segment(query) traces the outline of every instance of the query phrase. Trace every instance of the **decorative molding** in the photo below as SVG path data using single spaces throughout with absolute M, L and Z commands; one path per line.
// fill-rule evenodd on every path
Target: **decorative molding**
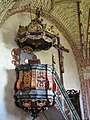
M 87 113 L 87 104 L 86 100 L 87 98 L 86 94 L 87 96 L 86 90 L 87 92 L 87 89 L 85 85 L 86 84 L 84 80 L 84 77 L 82 71 L 82 65 L 85 66 L 85 61 L 83 59 L 81 52 L 81 48 L 78 46 L 77 45 L 75 40 L 71 35 L 68 30 L 65 26 L 66 25 L 63 25 L 59 19 L 55 16 L 50 13 L 47 12 L 49 11 L 43 10 L 42 14 L 40 15 L 45 18 L 53 23 L 54 23 L 54 24 L 62 33 L 65 37 L 69 43 L 72 49 L 73 53 L 74 54 L 77 65 L 79 75 L 81 84 L 81 89 L 83 100 L 84 109 L 85 119 L 86 119 L 88 111 Z M 21 7 L 11 9 L 7 11 L 0 23 L 0 27 L 2 27 L 3 23 L 11 16 L 17 13 L 24 12 L 31 12 L 31 10 L 30 5 L 26 5 L 24 6 L 19 6 Z M 32 9 L 32 13 L 35 13 L 35 9 Z

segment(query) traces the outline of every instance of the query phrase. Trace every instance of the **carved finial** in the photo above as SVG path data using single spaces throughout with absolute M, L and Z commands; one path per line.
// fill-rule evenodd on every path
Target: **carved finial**
M 37 6 L 36 13 L 37 18 L 40 18 L 40 10 Z

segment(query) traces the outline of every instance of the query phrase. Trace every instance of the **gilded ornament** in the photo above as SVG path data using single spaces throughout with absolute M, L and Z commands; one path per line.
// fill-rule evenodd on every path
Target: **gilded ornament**
M 25 46 L 20 49 L 24 50 L 25 53 L 27 53 L 31 54 L 33 51 L 33 49 L 29 46 Z
M 24 38 L 18 40 L 22 43 L 25 42 L 27 40 L 25 36 Z

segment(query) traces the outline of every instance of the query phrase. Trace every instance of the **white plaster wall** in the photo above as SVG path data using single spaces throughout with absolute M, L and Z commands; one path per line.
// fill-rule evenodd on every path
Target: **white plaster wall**
M 20 109 L 15 106 L 14 103 L 13 94 L 14 96 L 14 91 L 13 89 L 16 78 L 15 79 L 15 74 L 14 67 L 11 62 L 12 57 L 11 56 L 11 50 L 15 47 L 17 47 L 16 42 L 15 44 L 14 39 L 18 29 L 18 25 L 20 24 L 23 25 L 27 25 L 29 22 L 30 16 L 29 14 L 21 13 L 19 14 L 14 15 L 7 20 L 4 24 L 0 30 L 0 120 L 30 120 L 30 115 L 24 112 Z M 76 63 L 70 46 L 67 41 L 61 33 L 57 30 L 55 31 L 60 33 L 61 42 L 64 46 L 70 50 L 70 52 L 69 54 L 65 53 L 64 54 L 65 59 L 64 60 L 65 69 L 64 78 L 64 84 L 66 89 L 71 89 L 73 88 L 77 90 L 80 90 L 80 86 L 79 77 L 78 75 Z M 54 53 L 57 65 L 56 63 L 57 72 L 58 70 L 59 72 L 58 61 L 58 56 L 57 51 L 53 48 L 52 48 L 48 51 L 44 51 L 36 53 L 34 54 L 37 54 L 38 58 L 41 58 L 42 63 L 47 63 L 51 64 L 51 54 Z M 51 23 L 49 22 L 48 22 L 49 24 Z

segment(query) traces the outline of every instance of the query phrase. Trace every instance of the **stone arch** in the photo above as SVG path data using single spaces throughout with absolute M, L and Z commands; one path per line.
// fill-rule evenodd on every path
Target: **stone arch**
M 61 21 L 47 11 L 45 10 L 44 9 L 41 15 L 41 16 L 45 18 L 53 23 L 54 23 L 54 24 L 63 35 L 67 40 L 71 47 L 76 61 L 78 70 L 79 76 L 81 76 L 81 67 L 82 55 L 75 42 L 72 37 L 71 37 L 69 33 L 65 27 L 61 22 Z M 35 8 L 33 9 L 30 8 L 30 5 L 24 5 L 26 6 L 22 6 L 12 9 L 8 10 L 5 15 L 4 15 L 2 20 L 1 21 L 0 26 L 1 28 L 4 23 L 9 17 L 18 13 L 25 12 L 29 12 L 30 14 L 30 12 L 35 14 L 36 9 Z
M 59 19 L 55 18 L 55 16 L 54 16 L 47 11 L 44 10 L 41 16 L 45 18 L 53 23 L 54 23 L 55 26 L 60 30 L 67 40 L 71 47 L 75 58 L 77 64 L 78 72 L 80 78 L 81 86 L 82 91 L 83 91 L 83 84 L 84 86 L 83 79 L 82 68 L 81 63 L 83 63 L 83 60 L 82 55 L 75 42 L 72 37 L 71 37 L 69 33 L 65 27 L 60 21 Z M 24 6 L 17 8 L 9 10 L 4 16 L 0 24 L 0 27 L 2 27 L 3 23 L 11 16 L 17 13 L 24 12 L 31 12 L 30 6 L 29 5 L 25 5 L 27 6 Z M 86 101 L 83 97 L 83 100 L 85 104 L 84 106 L 86 106 L 86 102 L 84 101 Z M 35 9 L 32 9 L 32 13 L 35 13 Z M 84 96 L 86 95 L 83 93 L 82 93 L 84 98 Z
M 59 29 L 66 38 L 68 41 L 73 51 L 74 48 L 78 49 L 76 44 L 73 40 L 73 39 L 70 35 L 66 28 L 65 27 L 61 22 L 59 19 L 55 18 L 55 16 L 53 16 L 53 15 L 48 12 L 50 11 L 46 11 L 44 10 L 42 14 L 41 15 L 41 16 L 54 23 L 57 28 Z M 30 12 L 35 13 L 35 9 L 32 9 L 32 11 L 29 5 L 24 5 L 26 6 L 23 6 L 16 8 L 8 10 L 4 16 L 3 17 L 0 24 L 0 27 L 2 27 L 3 23 L 11 16 L 17 13 L 25 12 L 29 12 L 30 14 Z

